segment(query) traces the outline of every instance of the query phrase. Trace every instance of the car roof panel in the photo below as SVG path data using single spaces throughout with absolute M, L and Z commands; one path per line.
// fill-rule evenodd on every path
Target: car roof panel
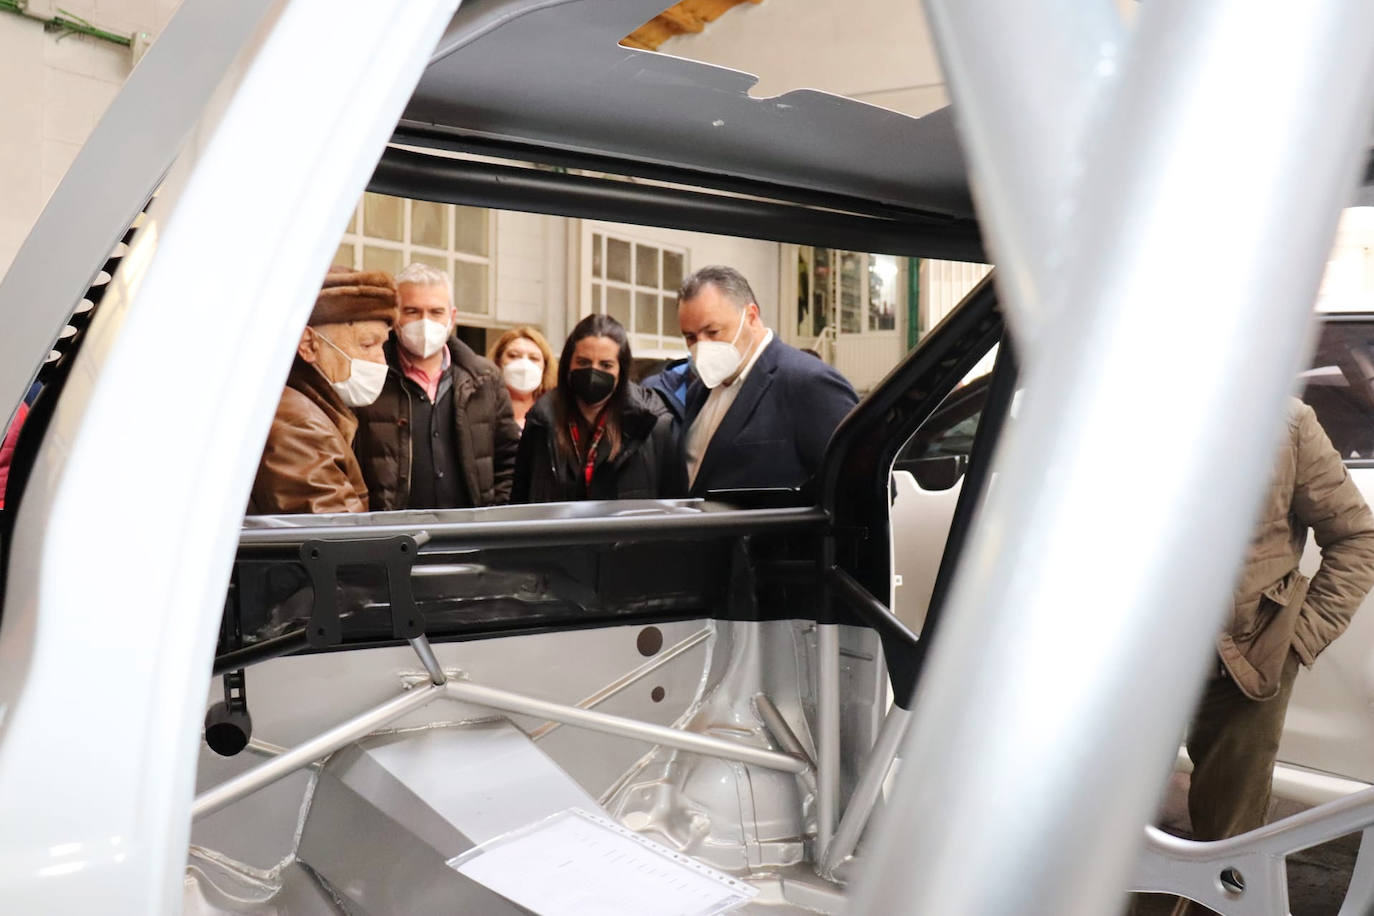
M 802 89 L 762 100 L 748 95 L 757 78 L 747 73 L 620 45 L 618 40 L 663 10 L 662 0 L 468 0 L 453 19 L 402 120 L 483 137 L 726 174 L 747 179 L 828 192 L 961 217 L 973 215 L 965 168 L 951 112 L 946 108 L 918 119 L 830 93 Z

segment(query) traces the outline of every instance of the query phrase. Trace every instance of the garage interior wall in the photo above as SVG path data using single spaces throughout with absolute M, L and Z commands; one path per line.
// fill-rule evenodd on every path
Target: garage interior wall
M 6 271 L 53 190 L 133 68 L 133 50 L 79 34 L 48 32 L 40 22 L 10 12 L 0 12 L 0 84 L 6 88 L 0 95 L 0 229 L 0 275 Z M 53 14 L 59 5 L 67 18 L 81 18 L 104 30 L 124 35 L 146 33 L 155 39 L 179 4 L 179 0 L 64 0 L 51 4 Z M 34 3 L 31 8 L 36 12 L 46 4 Z

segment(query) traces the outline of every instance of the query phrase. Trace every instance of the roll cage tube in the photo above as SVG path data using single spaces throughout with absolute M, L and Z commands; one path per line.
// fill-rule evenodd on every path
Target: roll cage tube
M 974 223 L 913 213 L 894 219 L 748 197 L 744 197 L 425 154 L 403 149 L 387 148 L 368 187 L 374 192 L 439 202 L 653 226 L 668 224 L 683 230 L 864 251 L 963 260 L 982 260 L 984 248 Z M 761 183 L 758 193 L 766 193 L 772 187 Z
M 891 594 L 890 476 L 894 460 L 905 443 L 1002 336 L 1003 327 L 992 274 L 987 275 L 966 297 L 842 422 L 829 443 L 818 477 L 818 499 L 831 520 L 829 561 L 823 560 L 819 572 L 833 596 L 844 600 L 835 612 L 840 622 L 858 622 L 874 628 L 881 637 L 896 700 L 906 709 L 910 704 L 924 652 L 916 635 L 877 596 Z

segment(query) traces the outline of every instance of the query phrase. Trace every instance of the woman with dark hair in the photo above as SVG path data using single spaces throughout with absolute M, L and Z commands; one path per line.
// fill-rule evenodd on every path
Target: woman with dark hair
M 549 502 L 582 500 L 670 498 L 685 495 L 685 471 L 671 417 L 660 400 L 630 380 L 631 348 L 623 325 L 609 316 L 593 313 L 577 324 L 566 341 L 558 364 L 557 387 L 545 394 L 528 412 L 516 462 L 513 502 Z

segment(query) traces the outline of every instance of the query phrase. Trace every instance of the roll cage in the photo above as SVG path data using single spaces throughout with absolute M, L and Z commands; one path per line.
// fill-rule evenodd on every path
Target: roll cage
M 821 624 L 822 680 L 833 680 L 839 623 L 863 623 L 880 636 L 898 702 L 872 751 L 879 764 L 905 746 L 894 808 L 923 814 L 882 824 L 855 906 L 877 912 L 1019 912 L 1027 899 L 1047 913 L 1096 913 L 1117 901 L 1188 703 L 1267 465 L 1266 449 L 1221 467 L 1219 441 L 1266 442 L 1302 348 L 1300 328 L 1371 111 L 1372 64 L 1360 38 L 1374 29 L 1374 8 L 1348 0 L 1326 0 L 1307 9 L 1300 27 L 1236 3 L 1146 5 L 1135 28 L 1079 4 L 928 1 L 980 193 L 980 224 L 997 253 L 1002 277 L 984 284 L 887 378 L 837 431 L 815 486 L 797 493 L 723 494 L 701 506 L 656 505 L 648 515 L 520 518 L 518 510 L 404 521 L 386 535 L 409 538 L 422 565 L 477 565 L 494 572 L 462 597 L 479 615 L 457 622 L 410 594 L 439 639 L 694 616 L 709 605 L 749 619 L 782 612 Z M 816 197 L 827 173 L 812 172 L 792 190 L 732 169 L 722 196 L 654 189 L 388 151 L 371 186 L 435 199 L 529 208 L 540 193 L 571 215 L 602 204 L 619 218 L 905 253 L 976 256 L 983 243 L 966 214 L 936 213 L 876 191 L 868 208 L 852 184 L 839 197 Z M 1030 396 L 1004 435 L 980 432 L 922 643 L 886 609 L 888 472 L 901 445 L 1000 335 L 1005 312 Z M 64 247 L 67 266 L 102 264 L 270 4 L 244 5 L 220 24 L 205 64 L 163 116 L 122 112 L 158 129 L 155 153 L 111 164 L 106 175 L 125 182 L 82 237 L 57 246 L 63 215 L 123 133 L 107 117 L 0 290 L 7 307 L 21 291 L 40 303 L 14 346 L 54 339 L 52 317 L 70 315 L 81 284 L 45 281 L 37 268 L 44 246 Z M 311 580 L 311 552 L 372 539 L 332 525 L 251 526 L 238 534 L 229 611 L 215 665 L 228 671 L 274 653 L 413 641 L 414 619 L 393 614 L 405 590 L 387 586 L 385 619 L 362 616 L 313 644 L 297 619 L 326 624 L 329 585 L 377 589 L 377 581 Z M 1136 887 L 1184 892 L 1230 913 L 1281 911 L 1281 857 L 1301 844 L 1374 824 L 1374 800 L 1362 794 L 1223 845 L 1169 843 L 1152 834 Z M 42 603 L 28 575 L 53 559 L 22 539 L 90 467 L 58 453 L 73 416 L 26 427 L 25 473 L 6 536 L 6 621 L 11 643 Z M 1197 451 L 1160 466 L 1117 518 L 1100 518 L 1098 451 L 1131 438 L 1185 432 Z M 862 826 L 886 766 L 868 765 L 834 834 L 837 721 L 823 710 L 816 774 L 822 788 L 824 870 Z M 1180 360 L 1199 355 L 1188 337 L 1166 334 L 1143 317 L 1147 304 L 1179 295 L 1178 275 L 1194 284 L 1184 294 L 1207 354 L 1193 400 L 1140 368 L 1170 344 Z M 137 86 L 175 75 L 212 5 L 191 3 L 130 83 Z M 463 11 L 440 42 L 442 61 L 541 5 L 488 3 Z M 608 557 L 625 549 L 654 560 L 668 551 L 729 574 L 656 583 L 618 574 Z M 32 732 L 19 690 L 54 682 L 53 661 L 39 654 L 9 671 L 1 742 Z M 1212 881 L 1217 865 L 1249 856 L 1266 875 L 1261 902 Z M 146 260 L 119 272 L 114 307 L 126 311 L 143 277 L 160 278 L 152 239 L 129 239 Z M 369 111 L 391 120 L 414 82 L 399 55 L 369 65 L 395 77 Z M 601 157 L 554 144 L 548 156 L 685 177 L 653 156 Z M 221 165 L 208 155 L 199 174 L 186 164 L 166 210 L 177 216 Z M 317 1 L 272 4 L 268 24 L 299 39 Z M 1213 283 L 1198 264 L 1200 242 L 1219 244 L 1240 282 Z M 309 616 L 272 616 L 306 579 L 315 582 Z M 1016 373 L 1006 353 L 993 384 L 1003 420 Z M 1208 523 L 1174 538 L 1181 508 L 1207 501 Z M 422 47 L 451 10 L 426 3 L 434 28 L 398 32 L 399 39 Z M 1362 855 L 1348 906 L 1365 906 L 1374 885 Z M 109 386 L 133 383 L 81 377 L 72 412 Z M 1067 674 L 1049 664 L 1068 634 L 1083 664 Z M 104 365 L 78 332 L 67 367 Z M 1086 561 L 1068 546 L 1096 523 L 1101 544 Z M 1107 587 L 1127 592 L 1117 615 L 1093 616 Z M 1251 229 L 1227 240 L 1205 230 L 1229 215 Z M 314 264 L 283 283 L 283 302 L 307 290 Z M 271 72 L 272 50 L 263 44 L 243 73 Z M 71 519 L 53 526 L 51 550 L 70 544 Z M 23 366 L 4 370 L 4 393 L 22 389 Z M 1016 100 L 1020 78 L 1037 90 L 1033 105 Z M 128 890 L 129 913 L 158 893 Z M 358 130 L 356 141 L 375 150 L 386 137 Z M 1284 166 L 1304 160 L 1301 194 Z M 519 145 L 522 157 L 542 148 L 534 130 Z M 511 603 L 511 580 L 538 584 Z M 1255 101 L 1221 124 L 1214 111 Z M 423 132 L 405 124 L 396 139 L 413 144 Z M 341 214 L 325 206 L 313 215 L 322 226 Z M 376 29 L 361 3 L 346 11 Z M 976 505 L 993 468 L 1000 482 Z M 1000 880 L 985 881 L 987 862 L 999 863 Z M 155 885 L 166 862 L 143 866 Z M 1131 706 L 1147 687 L 1159 702 Z M 262 582 L 282 569 L 286 584 Z

